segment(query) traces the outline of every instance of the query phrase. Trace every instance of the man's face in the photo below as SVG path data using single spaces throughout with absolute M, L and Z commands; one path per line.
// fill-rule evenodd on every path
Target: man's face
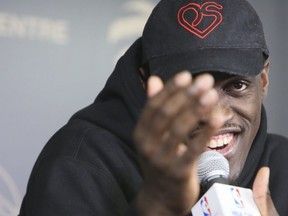
M 219 95 L 219 102 L 213 111 L 213 115 L 221 115 L 225 116 L 225 124 L 212 138 L 209 143 L 206 150 L 216 150 L 222 154 L 228 159 L 230 167 L 230 180 L 235 180 L 239 175 L 242 170 L 251 146 L 259 128 L 261 117 L 261 107 L 263 100 L 267 93 L 268 85 L 269 64 L 267 62 L 262 72 L 257 77 L 249 77 L 235 76 L 222 73 L 211 73 L 215 80 L 215 87 Z

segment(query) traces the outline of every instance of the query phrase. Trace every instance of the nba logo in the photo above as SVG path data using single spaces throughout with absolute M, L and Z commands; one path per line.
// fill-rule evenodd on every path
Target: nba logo
M 208 200 L 206 196 L 204 196 L 200 201 L 201 206 L 203 214 L 203 216 L 212 216 L 212 215 L 209 205 Z
M 235 204 L 238 208 L 244 208 L 244 203 L 240 192 L 238 188 L 231 188 L 232 197 L 233 197 Z

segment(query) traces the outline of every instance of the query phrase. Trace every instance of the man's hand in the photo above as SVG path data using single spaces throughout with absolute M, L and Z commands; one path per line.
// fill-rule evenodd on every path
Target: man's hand
M 261 214 L 261 216 L 279 216 L 271 198 L 269 190 L 269 179 L 270 171 L 268 167 L 262 167 L 258 172 L 253 185 L 253 196 L 256 204 Z
M 147 92 L 149 98 L 141 116 L 135 129 L 134 135 L 134 139 L 136 147 L 140 156 L 144 177 L 144 183 L 139 193 L 137 202 L 139 209 L 143 216 L 151 215 L 180 216 L 189 213 L 198 198 L 200 188 L 197 173 L 197 159 L 204 149 L 211 137 L 223 124 L 224 120 L 212 114 L 213 107 L 218 103 L 218 95 L 216 91 L 213 87 L 214 83 L 214 78 L 208 74 L 199 75 L 192 83 L 192 78 L 190 72 L 183 72 L 178 74 L 165 85 L 158 77 L 152 76 L 148 81 L 148 87 Z M 190 131 L 200 126 L 201 124 L 201 132 L 197 133 L 192 142 L 188 140 Z

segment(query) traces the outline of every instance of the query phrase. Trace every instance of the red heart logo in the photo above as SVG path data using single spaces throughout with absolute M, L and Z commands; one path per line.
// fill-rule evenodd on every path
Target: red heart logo
M 182 7 L 178 12 L 178 21 L 180 25 L 190 32 L 194 34 L 200 38 L 203 39 L 208 35 L 218 26 L 219 26 L 223 19 L 222 15 L 219 11 L 223 9 L 223 6 L 214 2 L 207 2 L 201 5 L 194 3 L 190 3 Z M 200 23 L 204 24 L 204 19 L 205 21 L 205 26 L 200 27 Z

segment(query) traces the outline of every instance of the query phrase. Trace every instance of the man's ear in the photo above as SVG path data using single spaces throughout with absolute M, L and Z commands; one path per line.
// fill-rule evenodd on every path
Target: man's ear
M 144 65 L 138 69 L 138 74 L 143 87 L 145 88 L 143 89 L 147 89 L 147 82 L 150 76 L 150 73 L 147 65 Z
M 263 99 L 267 96 L 269 83 L 269 79 L 270 63 L 268 59 L 267 59 L 264 64 L 264 67 L 261 73 L 262 89 L 262 99 Z
M 138 70 L 138 73 L 140 81 L 144 89 L 147 89 L 147 81 L 146 72 L 144 68 L 142 67 L 141 66 Z

